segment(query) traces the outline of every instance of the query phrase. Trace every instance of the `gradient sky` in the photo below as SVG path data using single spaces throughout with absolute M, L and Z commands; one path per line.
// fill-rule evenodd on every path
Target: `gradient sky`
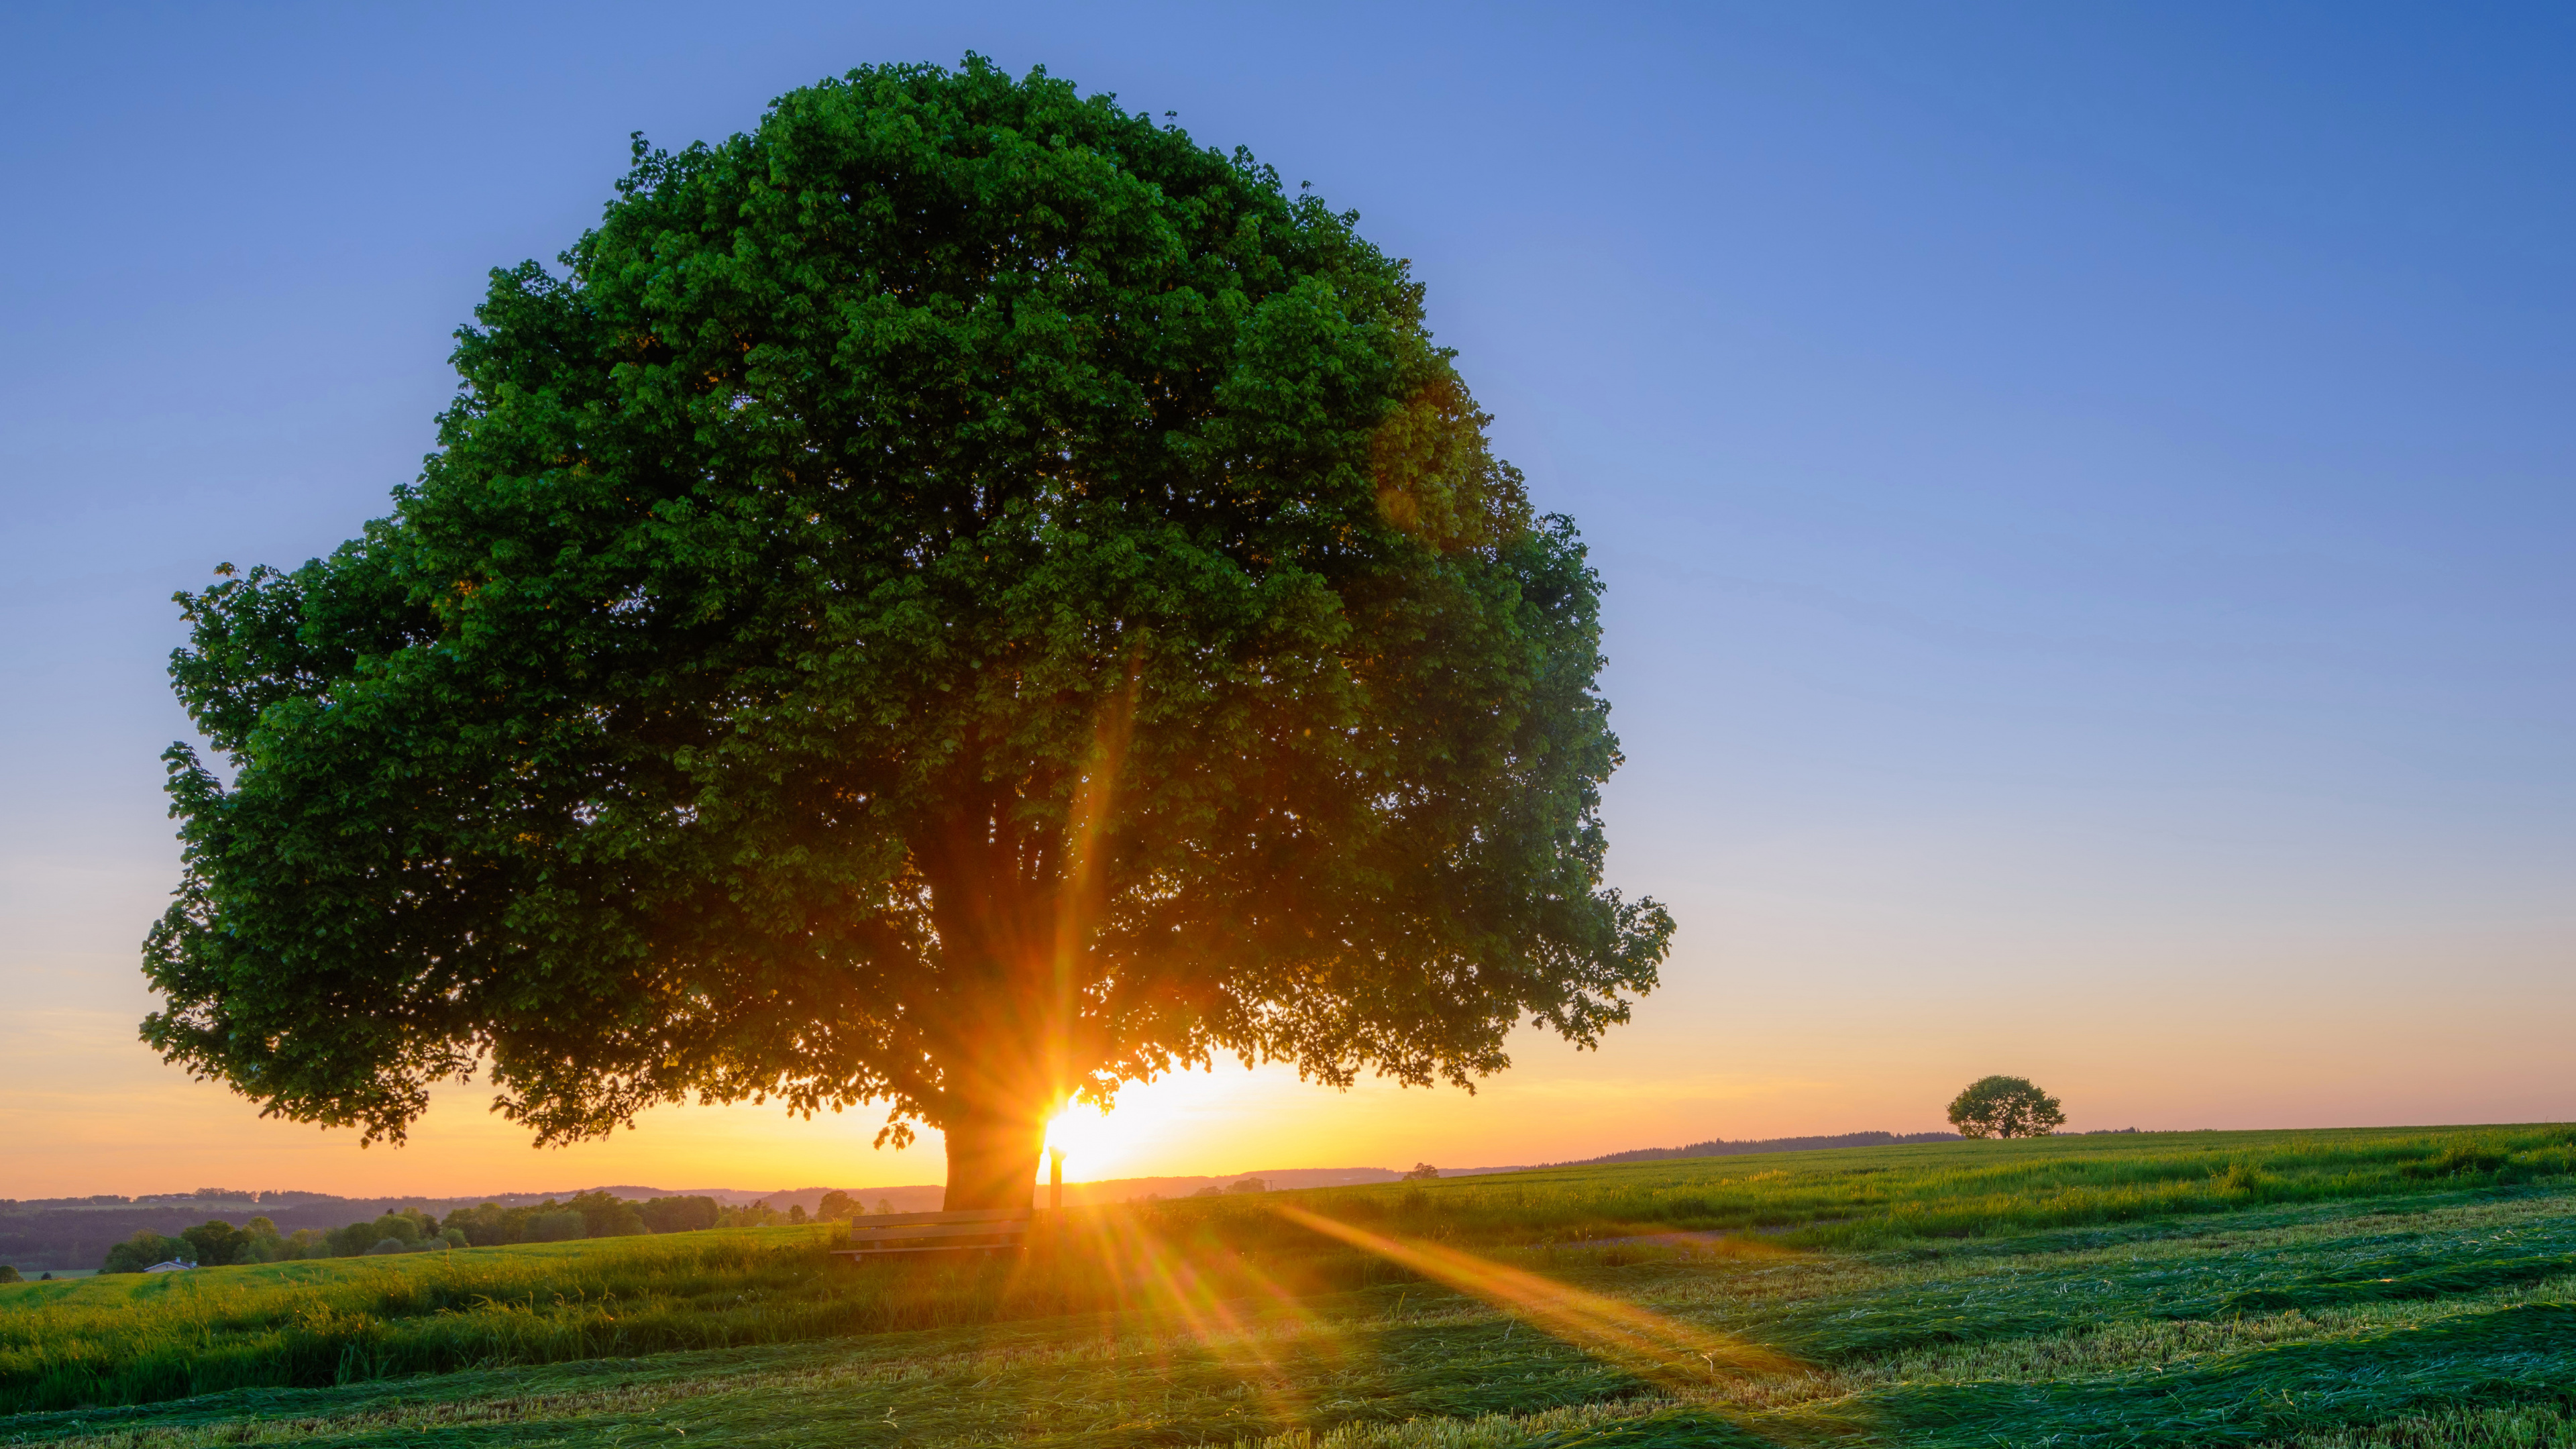
M 240 1186 L 439 1194 L 628 1182 L 756 1187 L 937 1181 L 937 1146 L 872 1154 L 873 1117 L 797 1122 L 768 1109 L 663 1110 L 611 1143 L 541 1153 L 458 1089 L 399 1152 L 273 1121 L 139 1047 L 138 943 L 178 872 L 155 756 L 188 729 L 162 674 L 182 630 L 168 598 L 222 560 L 294 564 L 350 536 L 416 468 L 454 381 L 443 359 L 492 266 L 554 256 L 596 217 L 635 129 L 668 146 L 749 128 L 772 95 L 860 63 L 990 57 L 1068 77 L 1307 179 L 1429 284 L 1431 316 L 1543 506 L 1576 514 L 1609 585 L 1606 686 L 1629 759 L 1608 793 L 1614 883 L 1663 898 L 1681 923 L 1665 984 L 1596 1055 L 1532 1037 L 1481 1095 L 1308 1088 L 1273 1070 L 1165 1080 L 1073 1135 L 1072 1175 L 1548 1160 L 1711 1137 L 1934 1127 L 1961 1082 L 1996 1070 L 2036 1076 L 2082 1127 L 2251 1127 L 2576 1118 L 2576 89 L 2576 13 L 2562 7 L 1794 5 L 1680 7 L 521 5 L 0 8 L 0 1142 L 0 1197 Z

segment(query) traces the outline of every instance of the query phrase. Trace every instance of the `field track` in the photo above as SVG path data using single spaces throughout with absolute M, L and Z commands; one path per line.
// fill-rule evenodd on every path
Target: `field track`
M 843 1266 L 818 1229 L 717 1232 L 0 1287 L 0 1442 L 126 1446 L 1099 1445 L 1425 1446 L 1980 1445 L 2576 1446 L 2576 1128 L 2532 1127 L 2122 1136 L 1698 1159 L 1083 1213 L 1020 1263 Z

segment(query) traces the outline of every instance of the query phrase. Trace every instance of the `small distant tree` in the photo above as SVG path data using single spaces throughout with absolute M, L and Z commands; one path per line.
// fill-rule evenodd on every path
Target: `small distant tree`
M 851 1218 L 856 1210 L 850 1195 L 841 1191 L 832 1191 L 824 1194 L 818 1206 L 817 1217 L 823 1221 L 838 1221 Z
M 527 1224 L 527 1241 L 552 1242 L 577 1240 L 586 1236 L 586 1223 L 581 1213 L 574 1210 L 559 1210 L 532 1215 Z
M 648 1224 L 635 1204 L 600 1190 L 593 1190 L 575 1196 L 563 1205 L 566 1209 L 579 1212 L 585 1220 L 585 1228 L 581 1236 L 592 1238 L 638 1235 L 648 1231 Z
M 2066 1120 L 2058 1099 L 2048 1095 L 2026 1078 L 1993 1074 L 1968 1085 L 1949 1106 L 1948 1120 L 1967 1138 L 2048 1136 Z
M 275 1262 L 284 1256 L 284 1244 L 272 1219 L 264 1216 L 255 1216 L 238 1229 L 220 1220 L 212 1220 L 198 1227 L 187 1229 L 181 1235 L 190 1245 L 192 1257 L 203 1266 Z
M 139 1231 L 127 1240 L 110 1247 L 100 1271 L 107 1274 L 140 1272 L 156 1263 L 183 1258 L 192 1250 L 184 1239 L 164 1237 L 147 1229 Z
M 639 1213 L 648 1230 L 657 1233 L 701 1230 L 716 1227 L 722 1218 L 721 1207 L 713 1198 L 702 1195 L 656 1197 L 640 1205 Z
M 1440 1173 L 1436 1167 L 1428 1163 L 1418 1162 L 1411 1170 L 1403 1174 L 1401 1181 L 1425 1181 L 1439 1179 Z
M 444 1223 L 445 1228 L 461 1231 L 471 1246 L 492 1246 L 512 1241 L 506 1228 L 507 1212 L 496 1203 L 487 1202 L 473 1208 L 460 1208 L 448 1214 Z
M 19 1270 L 10 1265 L 0 1265 L 0 1283 L 14 1283 L 24 1281 L 23 1277 Z
M 371 1242 L 390 1238 L 401 1242 L 407 1247 L 416 1245 L 425 1237 L 424 1224 L 420 1217 L 408 1211 L 385 1214 L 368 1227 L 376 1235 Z
M 1260 1193 L 1268 1190 L 1268 1185 L 1265 1179 L 1255 1176 L 1249 1176 L 1230 1184 L 1226 1191 L 1234 1194 Z

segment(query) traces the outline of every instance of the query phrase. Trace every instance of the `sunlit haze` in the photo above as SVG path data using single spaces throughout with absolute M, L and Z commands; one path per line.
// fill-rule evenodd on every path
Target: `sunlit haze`
M 139 1046 L 139 943 L 179 874 L 157 755 L 189 730 L 162 671 L 183 630 L 169 598 L 221 562 L 295 564 L 351 537 L 417 469 L 455 382 L 443 359 L 495 267 L 556 255 L 600 213 L 637 130 L 670 147 L 750 128 L 770 96 L 862 63 L 990 57 L 1064 76 L 1306 180 L 1426 283 L 1432 322 L 1542 508 L 1576 516 L 1607 586 L 1605 687 L 1628 760 L 1607 793 L 1611 885 L 1664 900 L 1680 925 L 1662 986 L 1593 1053 L 1529 1032 L 1481 1090 L 1331 1089 L 1232 1062 L 1139 1085 L 1055 1124 L 1070 1180 L 1310 1167 L 1531 1164 L 1710 1139 L 1939 1127 L 1950 1094 L 1985 1073 L 2027 1074 L 2061 1097 L 2075 1131 L 2576 1119 L 2564 1045 L 2576 1001 L 2576 487 L 2576 16 L 2359 7 L 974 7 L 779 5 L 241 9 L 14 6 L 0 22 L 7 220 L 0 227 L 0 479 L 8 517 L 0 607 L 0 1197 L 160 1192 L 206 1185 L 436 1195 L 617 1185 L 770 1188 L 939 1182 L 939 1139 L 876 1151 L 879 1112 L 792 1118 L 773 1105 L 662 1109 L 607 1142 L 537 1152 L 476 1085 L 449 1087 L 403 1147 L 273 1120 Z

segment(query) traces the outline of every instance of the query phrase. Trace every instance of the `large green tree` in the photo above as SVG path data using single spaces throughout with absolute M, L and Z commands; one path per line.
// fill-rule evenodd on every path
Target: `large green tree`
M 231 781 L 180 746 L 167 756 L 187 872 L 145 955 L 166 1004 L 142 1028 L 152 1046 L 285 1115 L 399 1140 L 437 1082 L 487 1070 L 502 1110 L 550 1142 L 605 1134 L 657 1101 L 782 1099 L 794 1111 L 882 1103 L 892 1141 L 925 1122 L 946 1134 L 950 1208 L 1027 1204 L 1045 1119 L 1065 1100 L 1223 1053 L 1291 1062 L 1313 1079 L 1464 1083 L 1506 1065 L 1505 1034 L 1527 1020 L 1588 1046 L 1652 985 L 1672 926 L 1661 908 L 1604 890 L 1597 788 L 1618 759 L 1596 682 L 1598 585 L 1568 520 L 1537 519 L 1423 315 L 1421 286 L 1321 202 L 1285 194 L 1275 173 L 1042 74 L 1015 79 L 972 57 L 960 68 L 869 68 L 781 97 L 750 135 L 636 159 L 600 223 L 549 269 L 500 270 L 453 356 L 463 382 L 423 473 L 361 537 L 293 572 L 254 568 L 179 597 L 193 633 L 172 664 L 178 691 Z

